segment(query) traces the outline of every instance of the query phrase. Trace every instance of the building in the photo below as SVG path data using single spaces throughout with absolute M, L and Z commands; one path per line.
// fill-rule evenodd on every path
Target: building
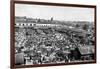
M 76 60 L 93 60 L 94 58 L 94 46 L 82 46 L 75 48 L 75 50 L 71 50 L 71 57 L 69 58 Z

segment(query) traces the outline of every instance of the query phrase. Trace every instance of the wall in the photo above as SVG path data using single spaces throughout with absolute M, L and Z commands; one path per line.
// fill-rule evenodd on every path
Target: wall
M 0 0 L 0 69 L 10 69 L 10 0 Z M 50 68 L 55 69 L 96 69 L 100 68 L 100 53 L 99 55 L 100 51 L 100 45 L 99 47 L 100 43 L 99 41 L 100 35 L 99 37 L 100 33 L 99 31 L 100 27 L 99 28 L 100 24 L 100 18 L 99 20 L 100 16 L 99 17 L 100 13 L 100 0 L 33 0 L 36 1 L 51 2 L 61 3 L 65 3 L 78 4 L 84 4 L 97 5 L 97 13 L 98 11 L 97 16 L 97 36 L 98 34 L 97 39 L 97 64 L 91 64 L 77 65 L 70 65 L 66 66 L 68 65 L 60 66 L 45 67 L 31 68 L 30 69 L 52 69 Z M 27 68 L 25 69 L 29 69 L 30 68 Z

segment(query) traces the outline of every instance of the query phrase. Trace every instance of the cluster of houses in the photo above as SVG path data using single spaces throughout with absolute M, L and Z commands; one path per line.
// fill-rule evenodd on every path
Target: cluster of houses
M 86 36 L 86 34 L 88 33 L 81 29 L 77 29 L 71 26 L 66 26 L 59 24 L 53 24 L 53 18 L 49 19 L 51 20 L 37 19 L 22 17 L 15 17 L 15 29 L 19 29 L 16 31 L 15 32 L 15 37 L 19 37 L 20 38 L 16 38 L 17 43 L 16 44 L 16 52 L 15 57 L 16 61 L 16 65 L 24 64 L 27 65 L 34 64 L 38 64 L 55 63 L 69 62 L 86 61 L 90 61 L 94 60 L 94 56 L 95 50 L 94 44 L 91 44 L 91 42 L 89 41 L 90 44 L 86 45 L 85 40 L 88 40 Z M 92 33 L 90 36 L 93 35 Z M 90 40 L 93 41 L 91 38 Z M 25 43 L 22 45 L 20 44 Z M 46 23 L 47 21 L 47 25 Z M 19 39 L 21 40 L 18 40 Z

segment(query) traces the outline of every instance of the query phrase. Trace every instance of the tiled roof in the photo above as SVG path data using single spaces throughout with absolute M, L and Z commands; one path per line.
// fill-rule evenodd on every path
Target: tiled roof
M 82 54 L 80 55 L 92 54 L 94 53 L 94 46 L 82 46 L 77 48 L 80 50 L 78 51 Z

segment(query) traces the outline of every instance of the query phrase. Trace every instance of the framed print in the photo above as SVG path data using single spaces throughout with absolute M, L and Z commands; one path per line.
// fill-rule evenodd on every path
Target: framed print
M 35 67 L 48 66 L 67 65 L 81 64 L 96 63 L 96 6 L 94 5 L 67 4 L 57 3 L 40 2 L 26 1 L 22 1 L 12 0 L 11 3 L 11 67 L 12 69 L 17 68 Z

